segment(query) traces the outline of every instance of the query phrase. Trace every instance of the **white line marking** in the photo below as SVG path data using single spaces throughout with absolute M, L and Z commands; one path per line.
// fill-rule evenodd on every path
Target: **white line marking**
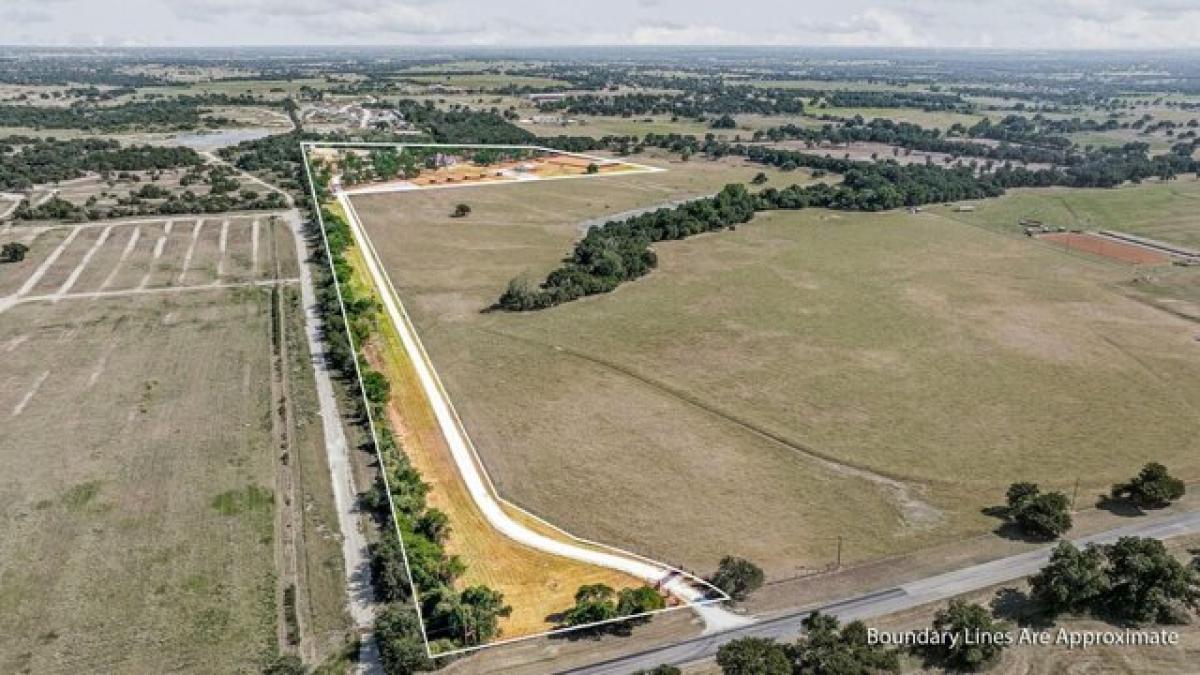
M 20 335 L 9 340 L 5 347 L 5 353 L 12 353 L 16 348 L 29 339 L 29 335 Z
M 112 226 L 108 226 L 102 230 L 100 235 L 82 258 L 66 280 L 56 293 L 57 297 L 66 294 L 72 288 L 91 260 L 96 253 L 104 244 L 108 238 L 112 230 Z
M 226 253 L 229 227 L 230 223 L 229 218 L 222 221 L 219 239 L 219 250 L 216 277 L 212 283 L 217 284 L 224 273 L 225 257 Z
M 50 372 L 48 369 L 41 374 L 27 391 L 19 402 L 13 408 L 11 414 L 14 417 L 20 415 L 24 409 L 32 399 L 44 381 L 48 378 Z
M 79 223 L 48 225 L 15 225 L 11 224 L 4 229 L 9 232 L 27 234 L 37 234 L 58 229 L 96 228 L 111 225 L 117 226 L 132 225 L 150 225 L 162 223 L 165 219 L 161 216 L 154 218 L 126 218 Z M 280 215 L 288 213 L 287 209 L 278 209 L 274 210 L 263 210 L 230 212 L 226 215 L 237 217 L 243 217 L 252 215 L 259 216 L 275 214 Z M 279 192 L 278 188 L 271 187 L 272 190 Z
M 268 287 L 274 285 L 290 285 L 298 282 L 298 278 L 282 278 L 277 281 L 272 279 L 186 286 L 160 286 L 145 288 L 136 288 L 101 291 L 92 291 L 71 293 L 64 295 L 46 295 L 26 296 L 14 299 L 12 305 L 44 301 L 51 301 L 81 299 L 91 299 L 181 292 L 214 290 L 244 287 Z M 5 307 L 0 307 L 1 312 Z
M 78 234 L 81 230 L 73 229 L 54 251 L 48 256 L 12 297 L 15 298 L 23 296 L 29 292 L 41 279 L 49 269 L 57 260 Z
M 257 275 L 258 265 L 259 235 L 259 222 L 256 218 L 252 223 L 251 265 L 251 276 Z
M 197 219 L 193 227 L 191 237 L 182 265 L 180 273 L 178 277 L 178 282 L 182 283 L 190 265 L 198 239 L 204 220 L 202 219 Z
M 140 237 L 140 226 L 135 226 L 129 239 L 119 259 L 98 289 L 101 290 L 107 288 L 115 279 L 123 264 L 134 249 Z
M 452 447 L 455 439 L 469 447 L 465 454 L 450 448 L 460 474 L 469 487 L 483 487 L 482 494 L 471 490 L 477 506 L 491 522 L 493 515 L 508 523 L 500 526 L 494 521 L 490 523 L 505 535 L 539 549 L 543 544 L 566 550 L 559 555 L 590 562 L 604 558 L 600 565 L 616 569 L 631 568 L 650 573 L 653 580 L 670 581 L 665 584 L 681 598 L 701 594 L 684 580 L 690 578 L 720 595 L 717 599 L 705 600 L 694 597 L 684 606 L 693 608 L 706 623 L 706 631 L 750 621 L 731 613 L 716 605 L 729 599 L 725 593 L 698 578 L 659 562 L 618 548 L 573 536 L 501 497 L 496 491 L 432 367 L 389 279 L 376 266 L 380 266 L 370 240 L 365 234 L 345 194 L 337 194 L 346 211 L 352 234 L 364 248 L 367 265 L 390 316 L 413 360 L 445 435 L 448 421 L 454 438 L 446 439 Z M 603 551 L 591 550 L 549 538 L 510 518 L 499 503 L 549 526 L 568 539 Z M 539 637 L 535 635 L 502 640 L 485 645 L 437 653 L 439 657 Z M 318 203 L 307 152 L 314 144 L 300 143 L 311 198 Z M 427 655 L 433 657 L 418 603 L 417 615 Z M 377 455 L 380 447 L 372 413 L 368 407 L 367 418 Z M 335 284 L 343 321 L 348 321 L 340 285 Z M 324 245 L 328 250 L 328 241 L 319 209 L 317 215 Z M 391 509 L 396 509 L 384 474 L 384 484 Z M 361 390 L 362 376 L 356 353 L 354 363 Z M 406 567 L 410 566 L 407 552 L 402 541 L 401 549 Z M 440 403 L 449 411 L 449 419 L 438 409 Z M 431 376 L 434 392 L 430 392 L 427 376 Z M 420 594 L 410 578 L 413 595 Z M 545 635 L 572 629 L 567 628 L 540 634 Z M 351 335 L 351 349 L 356 349 Z M 398 532 L 400 526 L 393 520 Z M 409 349 L 415 345 L 416 353 Z
M 149 270 L 145 273 L 138 286 L 139 289 L 146 287 L 152 274 L 155 271 L 153 263 L 159 260 L 164 250 L 167 238 L 171 231 L 174 220 L 168 220 L 164 228 L 163 234 L 158 237 L 153 251 L 153 255 Z
M 571 535 L 558 528 L 553 529 L 572 541 L 554 539 L 528 527 L 508 514 L 501 504 L 520 509 L 499 496 L 447 394 L 389 278 L 347 195 L 339 193 L 337 198 L 345 213 L 352 234 L 362 250 L 368 273 L 381 297 L 385 311 L 395 328 L 416 372 L 416 376 L 430 404 L 459 473 L 479 511 L 495 530 L 512 540 L 551 554 L 622 572 L 664 589 L 694 608 L 705 622 L 707 631 L 720 630 L 750 622 L 747 618 L 736 615 L 716 605 L 729 597 L 704 580 L 672 567 L 633 553 Z M 705 598 L 710 591 L 724 596 L 713 600 Z M 468 648 L 438 654 L 443 655 L 474 649 Z
M 94 386 L 105 369 L 107 361 L 117 345 L 114 343 L 106 350 L 89 376 L 86 387 L 90 388 Z

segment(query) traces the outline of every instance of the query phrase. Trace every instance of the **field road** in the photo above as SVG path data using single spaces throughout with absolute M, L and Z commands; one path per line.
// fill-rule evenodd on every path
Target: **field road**
M 349 612 L 356 628 L 366 630 L 372 626 L 374 618 L 374 598 L 370 575 L 368 542 L 359 522 L 358 494 L 359 490 L 354 481 L 348 443 L 342 427 L 321 329 L 318 305 L 309 265 L 305 262 L 307 249 L 304 237 L 302 220 L 298 211 L 291 211 L 284 217 L 292 232 L 300 259 L 300 274 L 302 303 L 304 308 L 306 330 L 320 406 L 327 458 L 330 466 L 332 484 L 342 538 L 343 555 L 349 598 Z
M 945 600 L 955 596 L 1019 579 L 1036 573 L 1048 561 L 1053 545 L 1036 550 L 976 565 L 817 607 L 812 607 L 764 620 L 719 634 L 711 634 L 564 672 L 582 675 L 622 675 L 642 669 L 651 669 L 661 664 L 682 665 L 714 658 L 720 645 L 739 638 L 752 637 L 793 640 L 801 633 L 801 623 L 811 612 L 819 610 L 845 621 L 878 617 Z M 1200 510 L 1154 518 L 1142 518 L 1128 525 L 1073 540 L 1077 545 L 1113 543 L 1122 536 L 1136 536 L 1160 539 L 1200 533 Z
M 375 613 L 374 591 L 370 576 L 369 550 L 366 534 L 360 525 L 361 515 L 358 503 L 359 490 L 354 481 L 349 444 L 345 435 L 332 381 L 333 377 L 326 354 L 316 293 L 309 263 L 309 249 L 305 239 L 303 215 L 295 207 L 294 200 L 287 192 L 238 168 L 240 176 L 270 190 L 281 194 L 291 209 L 282 217 L 292 234 L 297 256 L 306 334 L 320 408 L 326 453 L 342 539 L 343 560 L 346 578 L 349 612 L 355 628 L 365 635 L 355 672 L 361 675 L 373 675 L 382 671 L 372 630 Z M 233 166 L 211 153 L 202 153 L 213 162 Z
M 401 303 L 347 195 L 339 192 L 337 197 L 347 217 L 355 239 L 362 249 L 368 272 L 382 299 L 385 311 L 393 324 L 411 360 L 423 390 L 430 403 L 458 470 L 477 507 L 491 526 L 507 537 L 537 550 L 628 574 L 652 585 L 659 585 L 677 597 L 689 603 L 705 602 L 710 588 L 697 578 L 690 577 L 659 563 L 613 548 L 579 540 L 580 544 L 550 537 L 531 529 L 510 516 L 502 506 L 494 488 L 477 461 L 465 431 L 462 427 Z M 693 606 L 711 632 L 746 624 L 748 620 L 711 603 L 703 607 Z
M 593 226 L 599 227 L 611 221 L 621 221 L 626 220 L 662 209 L 674 209 L 689 203 L 702 200 L 715 198 L 719 193 L 715 192 L 710 194 L 683 198 L 652 205 L 631 209 L 625 211 L 589 219 L 576 223 L 576 230 L 585 235 Z

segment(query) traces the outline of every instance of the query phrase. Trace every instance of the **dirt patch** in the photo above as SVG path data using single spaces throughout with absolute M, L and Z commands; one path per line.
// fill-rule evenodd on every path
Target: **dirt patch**
M 1090 233 L 1073 233 L 1052 233 L 1039 236 L 1039 240 L 1046 241 L 1073 250 L 1080 251 L 1125 263 L 1139 265 L 1160 265 L 1169 263 L 1170 259 L 1167 254 L 1132 244 L 1118 241 Z

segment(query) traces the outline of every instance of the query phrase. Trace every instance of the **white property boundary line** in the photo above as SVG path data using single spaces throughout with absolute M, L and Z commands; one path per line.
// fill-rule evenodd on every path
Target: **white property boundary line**
M 655 173 L 666 172 L 663 168 L 632 162 L 581 153 L 563 151 L 535 145 L 481 144 L 401 143 L 365 142 L 361 143 L 347 142 L 310 142 L 308 147 L 339 147 L 352 148 L 357 147 L 374 148 L 381 147 L 402 149 L 408 147 L 499 149 L 535 150 L 584 159 L 600 164 L 632 166 L 636 171 L 617 173 L 580 174 L 559 176 L 533 177 L 526 179 L 513 179 L 469 182 L 423 186 L 407 186 L 399 184 L 390 184 L 345 189 L 342 191 L 349 195 L 388 193 L 406 191 L 419 191 L 473 187 L 483 187 L 512 184 L 536 183 L 548 181 L 552 181 L 634 175 L 638 173 Z
M 412 579 L 410 563 L 401 536 L 400 543 L 427 655 L 438 658 L 639 618 L 681 609 L 711 606 L 731 600 L 726 593 L 695 575 L 629 551 L 572 535 L 499 495 L 427 354 L 403 305 L 346 193 L 338 193 L 338 200 L 346 215 L 352 234 L 363 250 L 370 274 L 387 287 L 378 289 L 422 382 L 429 396 L 464 482 L 482 487 L 495 504 L 494 509 L 476 499 L 476 506 L 485 516 L 498 510 L 499 524 L 489 517 L 489 524 L 521 544 L 589 564 L 610 568 L 650 582 L 670 581 L 662 585 L 686 603 L 675 607 L 573 627 L 558 629 L 435 654 L 431 651 L 420 607 L 420 595 Z M 472 144 L 302 143 L 301 150 L 309 186 L 344 323 L 349 325 L 343 297 L 329 253 L 327 235 L 309 164 L 308 149 L 322 145 L 334 147 L 405 147 L 409 145 L 431 147 L 516 148 L 560 152 L 552 149 L 535 146 L 511 146 Z M 586 546 L 612 552 L 603 553 L 554 540 L 512 520 L 500 505 L 513 509 L 565 537 Z M 385 465 L 369 403 L 366 407 L 369 425 L 381 470 Z M 391 490 L 384 470 L 383 479 L 398 536 L 400 536 Z M 362 374 L 353 337 L 348 335 L 354 356 L 356 376 L 363 392 Z M 535 546 L 505 529 L 521 529 L 544 546 Z M 697 583 L 718 594 L 717 598 L 707 599 L 690 584 Z M 612 161 L 574 153 L 560 153 L 604 161 Z M 501 181 L 487 184 L 508 184 L 538 181 Z M 513 527 L 505 528 L 502 521 L 509 521 Z M 597 177 L 603 174 L 584 175 L 574 177 Z M 451 424 L 455 433 L 445 433 Z M 655 172 L 663 169 L 646 167 Z M 456 435 L 461 443 L 453 442 Z

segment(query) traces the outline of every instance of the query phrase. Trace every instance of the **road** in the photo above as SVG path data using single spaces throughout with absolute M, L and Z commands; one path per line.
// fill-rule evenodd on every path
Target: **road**
M 706 635 L 580 668 L 560 672 L 582 675 L 624 675 L 642 669 L 651 669 L 662 664 L 682 665 L 713 658 L 720 646 L 732 640 L 747 637 L 759 637 L 790 641 L 800 634 L 802 621 L 813 611 L 818 610 L 835 616 L 844 621 L 875 618 L 945 600 L 955 596 L 1019 579 L 1036 573 L 1048 560 L 1053 546 L 1049 545 L 1040 549 L 945 573 L 818 607 L 807 608 L 718 634 Z M 1073 540 L 1077 545 L 1113 543 L 1122 536 L 1136 536 L 1163 539 L 1183 535 L 1200 533 L 1200 510 L 1186 513 L 1150 518 L 1141 518 L 1129 525 Z
M 303 216 L 289 193 L 253 175 L 234 167 L 243 178 L 282 195 L 291 209 L 282 216 L 292 235 L 297 256 L 306 334 L 319 404 L 326 452 L 339 527 L 342 537 L 342 549 L 349 613 L 354 626 L 364 637 L 356 672 L 360 675 L 371 675 L 382 672 L 372 630 L 376 607 L 371 579 L 368 541 L 361 520 L 358 495 L 361 489 L 355 484 L 350 454 L 351 450 L 345 434 L 333 386 L 333 375 L 327 356 L 315 287 L 309 261 L 309 250 L 305 237 Z M 213 163 L 234 166 L 212 153 L 202 153 Z
M 480 512 L 494 528 L 506 537 L 540 551 L 621 572 L 662 588 L 688 603 L 706 603 L 706 595 L 718 591 L 698 578 L 629 552 L 572 537 L 553 538 L 532 529 L 510 516 L 502 505 L 493 485 L 482 469 L 473 447 L 450 401 L 382 264 L 348 196 L 340 191 L 337 198 L 347 218 L 355 240 L 361 247 L 369 276 L 379 292 L 385 313 L 393 324 L 412 363 L 419 382 L 430 403 L 459 473 Z M 746 624 L 745 618 L 709 602 L 706 606 L 695 608 L 710 630 L 720 630 Z

